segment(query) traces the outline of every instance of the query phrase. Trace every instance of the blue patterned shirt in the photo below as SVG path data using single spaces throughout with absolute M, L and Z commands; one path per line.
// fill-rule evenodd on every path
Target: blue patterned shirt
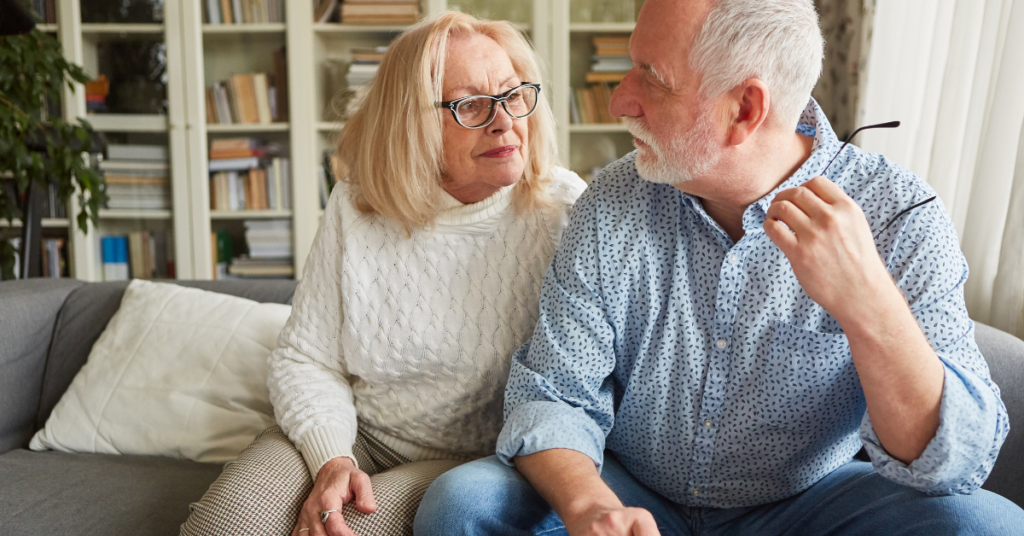
M 990 472 L 1009 427 L 1006 411 L 976 344 L 962 294 L 968 270 L 949 216 L 939 200 L 917 208 L 882 230 L 901 211 L 936 194 L 917 176 L 880 155 L 848 145 L 826 174 L 862 207 L 875 235 L 877 249 L 945 369 L 939 428 L 920 458 L 907 465 L 887 455 L 873 429 L 847 340 L 838 322 L 804 293 L 784 255 L 763 232 L 764 216 L 776 194 L 818 176 L 841 145 L 819 107 L 812 99 L 801 118 L 798 132 L 815 136 L 812 155 L 789 180 L 747 208 L 743 216 L 744 236 L 735 243 L 703 209 L 701 201 L 670 186 L 644 181 L 637 175 L 634 152 L 606 168 L 575 204 L 570 224 L 542 286 L 540 319 L 531 340 L 515 354 L 506 391 L 505 422 L 496 451 L 502 461 L 552 448 L 572 449 L 588 455 L 600 467 L 607 448 L 637 480 L 674 502 L 701 507 L 740 507 L 773 502 L 801 492 L 851 459 L 864 445 L 878 473 L 891 480 L 933 494 L 968 493 L 978 488 Z

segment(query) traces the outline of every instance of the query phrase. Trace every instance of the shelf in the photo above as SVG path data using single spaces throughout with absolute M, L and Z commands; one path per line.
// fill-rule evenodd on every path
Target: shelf
M 52 33 L 56 33 L 58 30 L 58 24 L 45 24 L 41 23 L 36 25 L 36 29 L 40 30 L 41 32 Z
M 317 129 L 322 132 L 336 132 L 341 130 L 344 126 L 344 122 L 329 122 L 323 121 L 318 123 Z
M 249 23 L 247 24 L 203 24 L 202 30 L 204 35 L 231 34 L 268 33 L 282 33 L 286 31 L 286 23 Z
M 41 218 L 41 227 L 46 228 L 67 228 L 69 225 L 69 220 L 65 218 Z M 22 220 L 15 218 L 10 225 L 6 219 L 0 219 L 0 228 L 7 228 L 5 227 L 17 228 L 22 226 Z
M 82 34 L 164 34 L 164 26 L 161 24 L 138 24 L 130 23 L 126 24 L 114 23 L 82 23 L 81 28 Z
M 116 219 L 121 220 L 125 219 L 130 220 L 158 220 L 171 219 L 172 215 L 172 210 L 151 210 L 101 209 L 98 218 L 112 220 Z
M 86 119 L 96 131 L 103 132 L 164 132 L 168 131 L 167 116 L 163 115 L 135 114 L 87 114 Z
M 251 123 L 229 124 L 207 124 L 206 127 L 208 133 L 240 133 L 263 132 L 281 132 L 288 131 L 290 127 L 289 123 L 285 122 L 276 122 L 278 123 L 255 124 Z
M 329 23 L 314 23 L 313 28 L 316 33 L 399 33 L 411 26 L 409 25 L 367 25 L 351 24 Z
M 236 211 L 224 210 L 210 210 L 210 219 L 215 220 L 261 219 L 291 218 L 293 213 L 291 210 L 240 210 Z
M 614 124 L 571 124 L 569 128 L 571 133 L 628 133 L 628 129 L 626 124 L 612 123 Z
M 631 33 L 635 27 L 635 23 L 571 23 L 569 26 L 570 32 L 589 33 L 597 33 L 601 32 L 616 33 Z

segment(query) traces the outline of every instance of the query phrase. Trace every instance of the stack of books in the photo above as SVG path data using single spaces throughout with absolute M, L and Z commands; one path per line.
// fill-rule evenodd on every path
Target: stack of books
M 264 124 L 287 121 L 288 117 L 287 100 L 287 78 L 284 51 L 280 49 L 274 52 L 274 73 L 253 73 L 233 75 L 228 79 L 217 82 L 206 90 L 206 120 L 208 124 Z
M 623 123 L 625 119 L 613 117 L 610 113 L 609 106 L 612 93 L 633 66 L 628 51 L 629 36 L 593 37 L 594 52 L 591 69 L 585 77 L 589 87 L 575 89 L 570 94 L 570 116 L 573 123 L 589 124 L 594 123 Z
M 606 36 L 604 37 L 594 37 L 592 41 L 594 48 L 591 70 L 587 75 L 586 80 L 589 84 L 602 82 L 615 83 L 621 82 L 632 66 L 628 48 L 629 36 Z
M 341 5 L 341 22 L 347 24 L 379 24 L 390 25 L 411 24 L 417 22 L 421 17 L 419 2 L 415 0 L 345 0 Z
M 162 231 L 137 231 L 124 235 L 110 235 L 101 237 L 101 250 L 105 281 L 116 281 L 134 278 L 141 279 L 170 278 L 175 277 L 173 234 Z
M 291 207 L 291 195 L 289 158 L 276 156 L 278 149 L 274 144 L 264 144 L 258 140 L 250 138 L 215 139 L 211 144 L 210 157 L 210 210 L 236 211 L 241 210 L 285 210 Z
M 206 22 L 210 24 L 270 23 L 279 23 L 285 21 L 285 7 L 284 0 L 206 0 Z
M 353 48 L 351 52 L 352 56 L 352 62 L 349 67 L 346 77 L 346 83 L 349 89 L 358 91 L 365 88 L 370 85 L 378 70 L 381 62 L 387 50 L 388 46 L 381 46 L 370 48 Z
M 100 162 L 100 169 L 105 173 L 106 191 L 109 198 L 107 208 L 113 210 L 163 210 L 170 209 L 172 205 L 170 188 L 168 154 L 166 146 L 146 145 L 108 145 L 107 150 L 108 159 Z
M 292 229 L 290 220 L 247 220 L 243 222 L 245 229 L 245 239 L 248 250 L 248 255 L 235 259 L 229 269 L 229 274 L 241 276 L 282 277 L 294 276 L 292 242 Z

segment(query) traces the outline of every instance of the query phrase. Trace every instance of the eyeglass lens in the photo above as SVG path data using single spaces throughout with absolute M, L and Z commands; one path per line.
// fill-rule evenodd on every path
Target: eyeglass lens
M 488 123 L 492 118 L 495 112 L 495 99 L 488 96 L 481 96 L 460 101 L 455 110 L 460 122 L 467 127 L 477 127 Z M 538 92 L 536 88 L 529 86 L 523 86 L 508 94 L 502 103 L 507 113 L 515 118 L 522 118 L 531 114 L 537 106 Z

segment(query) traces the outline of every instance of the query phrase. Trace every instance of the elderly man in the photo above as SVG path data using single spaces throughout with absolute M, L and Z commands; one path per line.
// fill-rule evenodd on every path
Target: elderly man
M 634 66 L 612 98 L 611 112 L 626 118 L 639 150 L 609 166 L 580 198 L 543 286 L 540 319 L 531 340 L 515 355 L 506 393 L 506 419 L 495 457 L 466 464 L 433 483 L 416 518 L 419 534 L 928 534 L 1022 534 L 1024 511 L 1001 497 L 978 489 L 991 469 L 1009 428 L 1006 412 L 976 344 L 962 297 L 967 268 L 947 213 L 924 181 L 883 157 L 840 144 L 810 93 L 821 67 L 822 39 L 811 0 L 646 0 L 629 46 Z M 872 463 L 853 460 L 863 446 Z

